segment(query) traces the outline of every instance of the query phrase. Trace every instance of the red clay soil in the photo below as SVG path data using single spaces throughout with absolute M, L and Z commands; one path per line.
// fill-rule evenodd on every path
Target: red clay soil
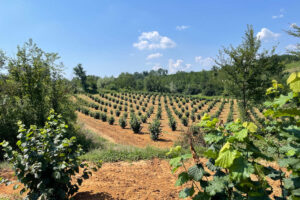
M 171 173 L 171 170 L 168 162 L 164 160 L 155 159 L 153 160 L 133 162 L 131 163 L 126 162 L 104 163 L 101 169 L 94 173 L 90 179 L 84 181 L 78 193 L 73 197 L 77 200 L 107 200 L 132 199 L 136 200 L 149 199 L 178 199 L 178 194 L 181 188 L 174 186 L 177 177 Z M 0 185 L 0 197 L 8 197 L 13 199 L 19 191 L 13 190 L 13 185 L 8 186 Z M 12 177 L 12 171 L 8 172 L 5 172 L 7 178 L 16 179 Z
M 74 197 L 75 200 L 109 200 L 132 199 L 136 200 L 157 199 L 179 199 L 178 197 L 179 191 L 184 188 L 174 186 L 178 175 L 180 171 L 176 172 L 176 175 L 172 174 L 168 161 L 157 159 L 152 160 L 134 162 L 130 163 L 126 162 L 104 163 L 102 167 L 98 171 L 93 173 L 93 176 L 89 179 L 84 181 L 78 193 Z M 19 190 L 13 190 L 13 185 L 8 186 L 0 185 L 0 197 L 6 197 L 12 199 L 17 196 Z M 274 190 L 270 197 L 273 199 L 273 195 L 279 195 L 281 191 L 279 186 L 280 184 L 279 180 L 277 181 L 273 181 L 267 178 L 267 180 Z M 7 171 L 2 171 L 0 175 L 10 179 L 11 180 L 16 180 L 11 170 Z M 273 163 L 268 163 L 262 162 L 263 165 L 267 166 L 269 165 L 278 169 L 277 165 Z M 187 168 L 193 164 L 191 159 L 187 164 Z M 201 163 L 205 163 L 207 159 L 201 159 Z M 252 179 L 256 179 L 253 175 Z M 187 187 L 190 185 L 186 185 L 183 187 Z

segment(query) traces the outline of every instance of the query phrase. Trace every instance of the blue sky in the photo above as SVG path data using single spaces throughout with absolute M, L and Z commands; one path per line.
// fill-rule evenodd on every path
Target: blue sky
M 8 0 L 4 1 L 0 0 L 0 48 L 10 56 L 15 55 L 17 45 L 21 45 L 30 38 L 44 50 L 48 52 L 58 52 L 66 68 L 65 73 L 67 78 L 72 78 L 72 68 L 78 63 L 82 63 L 88 74 L 92 74 L 100 76 L 115 76 L 123 72 L 131 72 L 155 69 L 162 67 L 173 73 L 179 70 L 194 71 L 200 71 L 211 67 L 219 49 L 223 46 L 238 45 L 241 41 L 248 24 L 252 24 L 256 33 L 260 36 L 263 48 L 269 49 L 276 44 L 278 53 L 285 53 L 287 47 L 291 48 L 299 41 L 285 33 L 293 23 L 300 24 L 300 0 L 294 0 L 184 0 L 154 0 L 150 1 L 132 0 L 110 0 L 62 1 L 56 0 L 46 1 L 30 0 L 22 1 Z

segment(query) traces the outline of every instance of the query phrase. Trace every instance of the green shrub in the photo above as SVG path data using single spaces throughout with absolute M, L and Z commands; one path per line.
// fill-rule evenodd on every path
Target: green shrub
M 189 111 L 186 111 L 185 114 L 186 117 L 189 117 L 190 115 Z
M 124 111 L 123 116 L 126 120 L 128 116 L 128 114 L 129 113 L 125 112 Z
M 115 120 L 113 116 L 110 116 L 108 119 L 108 123 L 111 125 L 113 125 Z
M 193 122 L 195 122 L 196 118 L 194 113 L 192 113 L 190 117 Z
M 188 126 L 189 121 L 187 117 L 185 116 L 184 115 L 181 119 L 181 121 L 184 126 Z
M 116 110 L 115 113 L 115 114 L 118 118 L 120 115 L 120 110 Z
M 23 184 L 24 188 L 20 191 L 20 195 L 26 192 L 26 199 L 31 199 L 35 200 L 40 199 L 67 199 L 76 192 L 77 192 L 84 179 L 88 179 L 92 173 L 88 165 L 80 162 L 79 158 L 83 153 L 81 146 L 76 143 L 76 137 L 72 137 L 69 139 L 65 137 L 67 126 L 62 120 L 60 115 L 57 116 L 52 109 L 43 129 L 38 129 L 34 124 L 27 130 L 21 122 L 18 122 L 19 128 L 19 132 L 17 146 L 18 151 L 13 151 L 11 146 L 5 140 L 1 144 L 5 153 L 5 157 L 9 162 L 13 164 L 13 168 L 17 177 L 19 182 Z M 72 182 L 72 177 L 77 173 L 79 173 L 79 168 L 83 168 L 82 175 L 76 177 L 76 181 Z M 14 188 L 19 187 L 16 184 Z M 9 183 L 2 179 L 3 182 Z M 92 169 L 97 170 L 97 168 Z
M 104 123 L 105 122 L 107 121 L 107 117 L 106 113 L 101 113 L 101 119 Z
M 118 107 L 118 110 L 122 111 L 122 106 L 120 104 Z
M 174 131 L 175 131 L 177 127 L 177 125 L 176 120 L 172 117 L 170 118 L 169 119 L 169 125 L 173 132 Z
M 142 129 L 140 120 L 138 119 L 134 113 L 133 113 L 130 119 L 130 123 L 131 129 L 132 129 L 134 133 L 139 133 L 141 129 Z
M 147 115 L 143 115 L 140 117 L 142 122 L 145 123 L 146 123 L 148 118 Z
M 119 120 L 119 124 L 123 129 L 127 126 L 127 122 L 125 117 L 120 117 Z
M 95 112 L 95 119 L 100 119 L 101 113 L 99 112 Z
M 150 136 L 152 140 L 157 140 L 159 136 L 160 132 L 161 134 L 161 130 L 160 126 L 161 124 L 159 119 L 155 119 L 149 126 Z

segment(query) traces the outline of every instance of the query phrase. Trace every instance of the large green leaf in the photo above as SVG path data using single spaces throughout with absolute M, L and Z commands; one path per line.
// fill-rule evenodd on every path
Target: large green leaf
M 219 153 L 219 155 L 215 162 L 217 166 L 223 167 L 224 168 L 228 168 L 232 165 L 234 160 L 240 156 L 240 152 L 236 151 L 238 150 L 234 150 L 230 147 L 230 143 L 228 141 L 222 148 Z
M 196 181 L 200 181 L 205 173 L 203 166 L 201 164 L 197 164 L 193 166 L 188 169 L 188 175 Z
M 242 140 L 243 142 L 246 137 L 247 139 L 248 134 L 248 130 L 246 129 L 242 129 L 242 130 L 234 134 L 234 135 L 237 140 L 242 142 Z
M 194 193 L 195 191 L 193 186 L 190 188 L 186 188 L 181 191 L 180 190 L 179 197 L 180 198 L 184 198 L 191 197 Z
M 205 190 L 210 196 L 214 196 L 218 193 L 226 192 L 225 191 L 225 189 L 228 181 L 228 177 L 226 176 L 221 177 L 215 176 L 213 180 L 209 182 L 209 186 L 206 187 Z
M 293 72 L 289 77 L 287 80 L 287 84 L 291 85 L 290 86 L 290 88 L 293 92 L 298 93 L 300 92 L 300 72 Z
M 216 159 L 218 157 L 218 153 L 212 149 L 208 149 L 208 150 L 204 152 L 204 154 L 207 158 L 211 158 Z
M 189 173 L 183 172 L 179 174 L 178 177 L 177 182 L 176 180 L 175 186 L 179 186 L 189 181 L 190 179 L 189 175 L 187 174 Z
M 300 78 L 297 79 L 297 80 L 291 83 L 290 84 L 290 88 L 293 92 L 298 93 L 300 92 Z
M 239 182 L 242 179 L 249 178 L 252 173 L 254 173 L 254 167 L 249 163 L 242 157 L 238 157 L 240 158 L 235 159 L 233 164 L 232 165 L 229 169 L 230 171 L 230 175 L 232 179 Z
M 218 135 L 214 134 L 206 134 L 204 137 L 205 142 L 209 144 L 216 143 L 223 139 L 223 136 Z

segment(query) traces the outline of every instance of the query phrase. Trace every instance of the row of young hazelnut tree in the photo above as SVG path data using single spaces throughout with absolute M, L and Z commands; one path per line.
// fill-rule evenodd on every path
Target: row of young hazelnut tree
M 94 95 L 88 94 L 76 96 L 78 106 L 77 110 L 85 114 L 113 125 L 118 117 L 119 125 L 124 129 L 129 125 L 134 133 L 139 133 L 142 129 L 142 124 L 150 122 L 149 131 L 153 140 L 157 140 L 161 131 L 161 112 L 162 100 L 164 103 L 166 112 L 167 112 L 169 124 L 170 128 L 175 131 L 179 128 L 175 117 L 176 116 L 183 126 L 188 127 L 193 123 L 200 120 L 204 113 L 208 113 L 215 107 L 218 102 L 221 102 L 217 109 L 214 113 L 214 117 L 219 117 L 223 110 L 225 105 L 229 100 L 222 99 L 224 100 L 217 99 L 213 100 L 202 98 L 189 97 L 161 94 L 153 94 L 145 93 L 141 94 L 135 93 L 101 93 L 98 95 Z M 233 100 L 230 100 L 230 112 L 227 120 L 233 121 Z M 149 122 L 149 119 L 154 111 L 154 107 L 157 103 L 157 113 L 153 120 Z M 173 113 L 169 107 L 171 106 Z M 128 120 L 128 112 L 130 114 Z

